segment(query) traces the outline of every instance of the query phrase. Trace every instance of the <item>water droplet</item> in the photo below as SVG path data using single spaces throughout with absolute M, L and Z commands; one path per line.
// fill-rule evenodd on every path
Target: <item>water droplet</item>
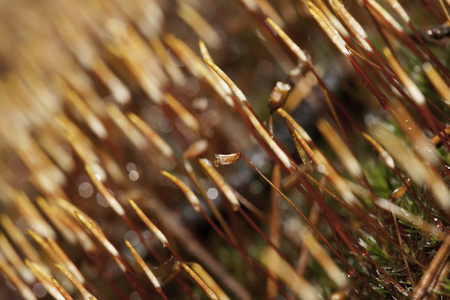
M 218 192 L 216 188 L 209 188 L 207 191 L 207 196 L 211 199 L 213 200 L 217 198 L 218 196 Z
M 93 188 L 91 184 L 87 182 L 86 182 L 79 184 L 78 190 L 79 194 L 84 198 L 88 198 L 92 196 L 93 192 Z
M 164 117 L 160 119 L 158 123 L 158 128 L 164 133 L 169 133 L 171 132 L 173 128 L 173 124 L 171 119 L 166 117 Z
M 142 232 L 142 234 L 143 238 L 148 240 L 149 239 L 153 238 L 153 234 L 148 230 L 146 230 Z
M 193 77 L 189 77 L 184 80 L 182 87 L 184 94 L 190 97 L 196 96 L 199 90 L 199 85 L 198 81 L 194 78 Z
M 250 191 L 254 194 L 256 195 L 261 193 L 264 187 L 262 183 L 259 181 L 252 181 L 249 186 Z
M 109 205 L 101 194 L 102 193 L 97 193 L 96 199 L 98 204 L 103 207 L 109 207 Z
M 32 289 L 35 295 L 39 298 L 40 298 L 44 297 L 47 293 L 47 291 L 44 286 L 40 283 L 36 283 L 33 287 Z
M 124 239 L 128 240 L 130 244 L 134 247 L 136 247 L 139 243 L 139 238 L 138 234 L 134 231 L 129 231 L 124 235 Z
M 129 162 L 128 164 L 127 162 L 126 169 L 129 173 L 130 172 L 133 171 L 137 169 L 135 164 L 131 162 Z
M 137 181 L 139 178 L 139 173 L 136 171 L 134 170 L 130 172 L 128 176 L 131 181 Z

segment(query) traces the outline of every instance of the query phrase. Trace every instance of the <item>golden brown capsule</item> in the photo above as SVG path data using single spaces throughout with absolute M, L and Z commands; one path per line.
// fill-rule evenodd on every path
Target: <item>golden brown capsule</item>
M 272 110 L 273 111 L 283 106 L 287 99 L 288 94 L 291 89 L 291 86 L 287 83 L 282 82 L 278 81 L 275 86 L 270 95 L 269 102 L 268 104 L 271 111 Z
M 393 191 L 390 196 L 389 198 L 391 201 L 395 201 L 399 199 L 404 195 L 407 190 L 407 187 L 404 185 L 401 186 Z
M 224 165 L 228 165 L 233 164 L 239 160 L 241 156 L 239 152 L 235 153 L 229 154 L 215 154 L 214 161 L 214 165 L 217 167 Z
M 332 293 L 328 299 L 331 300 L 343 300 L 348 299 L 349 293 L 349 291 L 347 290 L 342 290 Z

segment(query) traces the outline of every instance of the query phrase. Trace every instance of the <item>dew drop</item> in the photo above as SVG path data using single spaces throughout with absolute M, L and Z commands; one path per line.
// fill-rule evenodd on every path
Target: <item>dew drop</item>
M 252 193 L 256 195 L 260 194 L 263 190 L 264 188 L 263 184 L 259 181 L 258 181 L 254 180 L 256 181 L 251 182 L 249 186 L 249 188 Z
M 184 79 L 184 81 L 182 87 L 184 94 L 190 97 L 196 96 L 198 92 L 200 87 L 198 82 L 195 78 L 191 77 Z
M 211 199 L 213 200 L 217 198 L 218 196 L 218 192 L 216 188 L 209 188 L 207 191 L 207 196 Z
M 96 199 L 98 204 L 103 207 L 109 207 L 109 205 L 101 194 L 102 193 L 97 193 Z
M 159 119 L 163 117 L 164 115 L 162 108 L 157 105 L 152 105 L 148 110 L 148 114 L 149 118 L 155 119 Z
M 40 283 L 36 283 L 33 287 L 32 289 L 35 295 L 39 298 L 40 298 L 44 297 L 47 293 L 47 291 L 44 286 Z
M 136 171 L 134 170 L 130 172 L 128 176 L 131 181 L 137 181 L 139 178 L 139 173 Z
M 134 247 L 136 247 L 139 243 L 139 238 L 138 234 L 134 231 L 129 231 L 124 235 L 124 239 L 128 240 L 130 244 Z
M 146 230 L 142 232 L 142 235 L 144 239 L 148 240 L 152 238 L 153 236 L 153 234 L 148 230 Z
M 86 182 L 79 184 L 78 190 L 79 194 L 84 198 L 88 198 L 92 196 L 93 192 L 93 188 L 91 184 L 87 182 Z
M 173 128 L 173 124 L 171 119 L 166 117 L 164 117 L 160 119 L 158 123 L 158 128 L 164 133 L 169 133 L 171 132 Z
M 136 170 L 137 168 L 135 164 L 131 162 L 129 162 L 128 164 L 127 162 L 126 169 L 129 173 L 130 172 Z

